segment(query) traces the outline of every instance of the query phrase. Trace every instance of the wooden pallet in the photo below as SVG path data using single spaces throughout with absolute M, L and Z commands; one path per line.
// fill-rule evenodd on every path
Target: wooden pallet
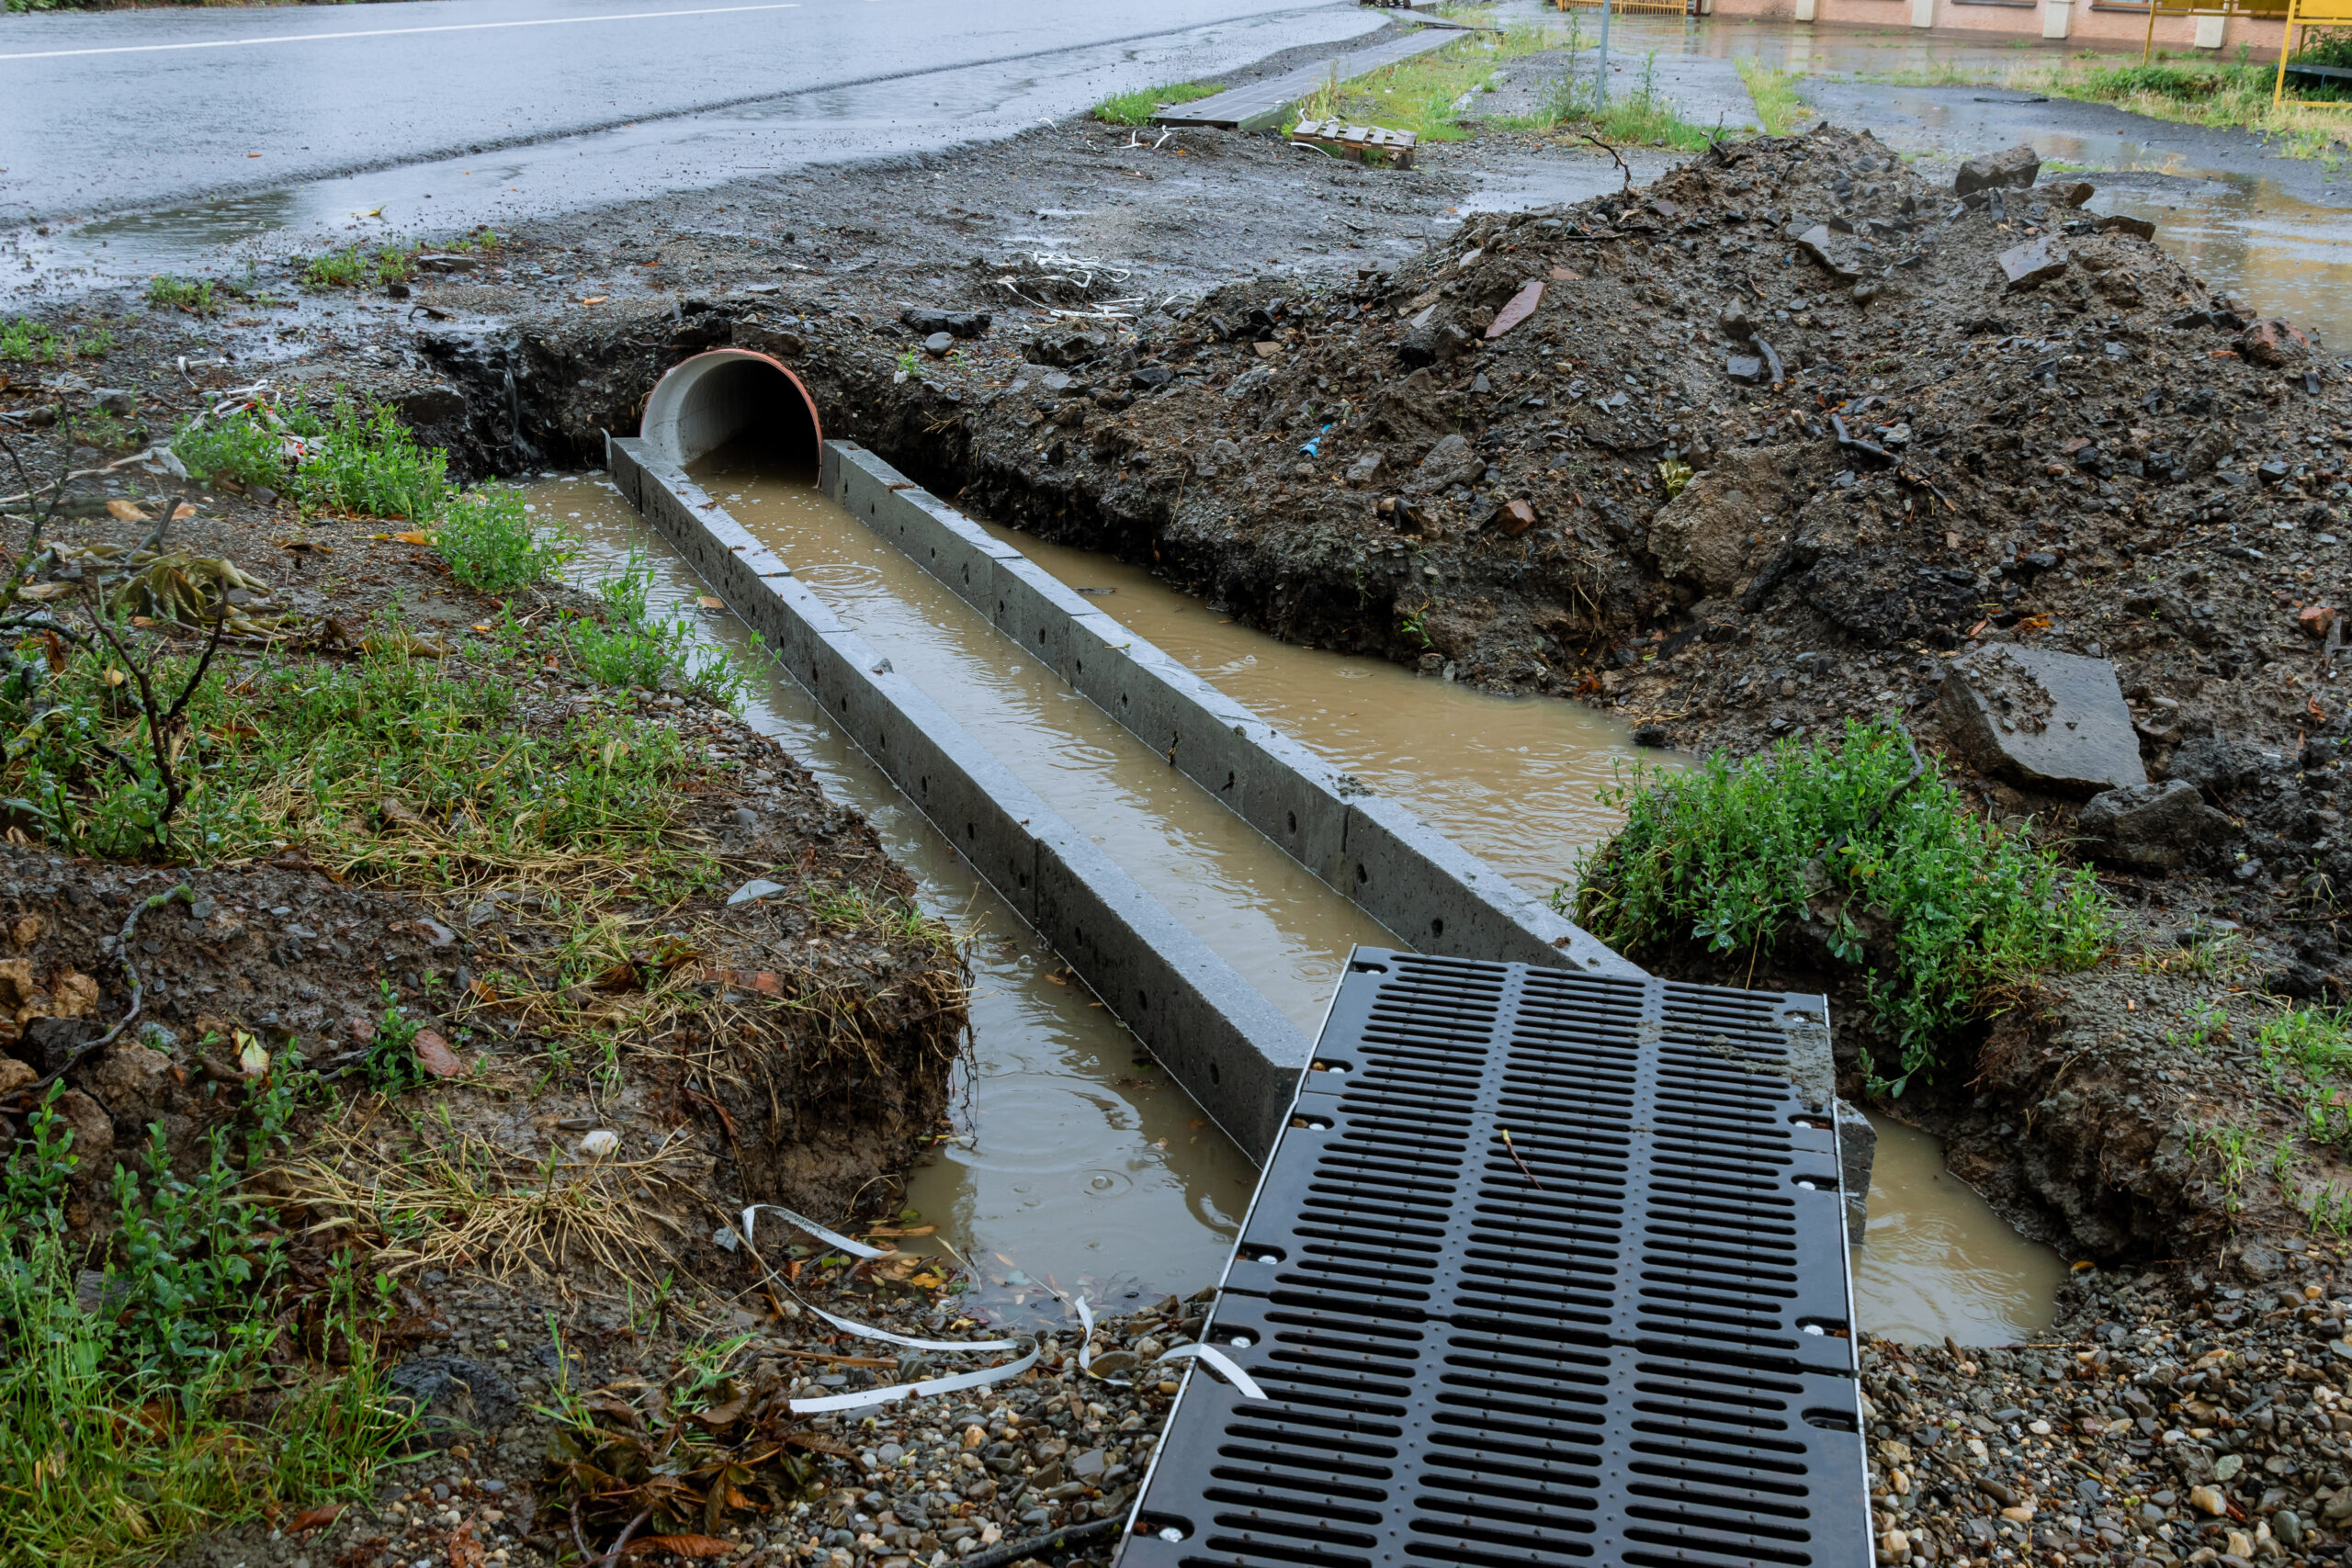
M 1411 167 L 1418 139 L 1417 132 L 1349 124 L 1336 118 L 1325 120 L 1304 120 L 1292 132 L 1291 141 L 1336 152 L 1350 161 L 1363 162 L 1368 152 L 1385 154 L 1398 167 Z

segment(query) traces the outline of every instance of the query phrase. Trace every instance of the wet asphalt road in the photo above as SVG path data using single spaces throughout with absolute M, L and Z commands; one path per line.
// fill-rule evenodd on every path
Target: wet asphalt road
M 444 227 L 733 177 L 752 167 L 921 151 L 1070 113 L 1114 91 L 1243 64 L 1281 50 L 1351 37 L 1381 26 L 1381 16 L 1340 0 L 433 0 L 355 6 L 22 15 L 0 18 L 0 226 L 243 197 L 238 226 L 270 227 L 388 200 L 413 203 L 408 219 Z M 497 186 L 498 202 L 458 182 Z

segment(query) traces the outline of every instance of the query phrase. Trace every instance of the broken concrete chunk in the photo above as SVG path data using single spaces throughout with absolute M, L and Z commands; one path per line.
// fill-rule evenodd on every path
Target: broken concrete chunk
M 1796 243 L 1806 255 L 1839 282 L 1850 284 L 1860 279 L 1869 265 L 1870 253 L 1860 241 L 1850 235 L 1838 233 L 1825 224 L 1815 224 L 1798 236 Z
M 2081 810 L 2077 825 L 2086 850 L 2099 861 L 2134 870 L 2160 872 L 2178 869 L 2186 863 L 2188 850 L 2203 836 L 2207 808 L 2198 787 L 2177 777 L 2162 784 L 2141 784 L 2108 791 L 2093 797 Z
M 2025 188 L 2032 186 L 2040 172 L 2041 159 L 2029 145 L 2019 144 L 2003 152 L 1966 161 L 1956 174 L 1953 189 L 1962 197 L 1978 191 L 2002 187 Z
M 2063 276 L 2070 264 L 2070 256 L 2063 249 L 2052 246 L 2046 240 L 2038 239 L 2000 253 L 1998 261 L 2004 274 L 2007 289 L 2014 292 L 2030 289 Z
M 1042 333 L 1023 348 L 1027 357 L 1037 363 L 1064 368 L 1086 362 L 1102 355 L 1109 344 L 1102 333 L 1078 331 Z
M 1545 286 L 1543 280 L 1534 280 L 1525 285 L 1504 305 L 1485 331 L 1485 337 L 1489 340 L 1499 338 L 1527 319 L 1534 311 L 1541 300 Z
M 1470 446 L 1466 438 L 1458 433 L 1442 437 L 1424 457 L 1408 488 L 1408 493 L 1428 494 L 1452 486 L 1469 483 L 1480 477 L 1486 467 L 1485 459 Z
M 913 332 L 927 336 L 943 331 L 958 339 L 973 338 L 985 333 L 991 324 L 991 316 L 987 312 L 943 310 L 910 307 L 900 313 L 899 321 Z
M 1946 730 L 1962 752 L 1982 771 L 2060 794 L 2083 796 L 2147 782 L 2136 739 L 2112 665 L 2104 660 L 2004 643 L 1954 661 L 1940 691 Z
M 2304 362 L 2312 356 L 2312 345 L 2307 334 L 2282 320 L 2269 319 L 2254 322 L 2243 332 L 2236 345 L 2241 355 L 2251 363 L 2272 367 L 2281 367 Z
M 1398 357 L 1404 364 L 1416 367 L 1449 362 L 1460 354 L 1470 341 L 1467 334 L 1451 322 L 1414 325 L 1398 344 Z

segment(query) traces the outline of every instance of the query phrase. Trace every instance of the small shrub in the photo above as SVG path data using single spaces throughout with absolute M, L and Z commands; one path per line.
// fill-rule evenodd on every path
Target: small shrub
M 323 1294 L 322 1341 L 340 1341 L 349 1359 L 341 1374 L 303 1370 L 278 1336 L 289 1282 L 270 1210 L 243 1197 L 218 1128 L 204 1144 L 198 1175 L 180 1176 L 164 1156 L 160 1125 L 141 1157 L 144 1179 L 117 1163 L 112 1176 L 119 1229 L 96 1237 L 94 1256 L 67 1234 L 62 1206 L 76 1156 L 51 1093 L 0 1166 L 0 1562 L 105 1568 L 163 1561 L 191 1537 L 232 1520 L 279 1516 L 331 1497 L 365 1497 L 413 1424 L 387 1406 L 386 1368 L 374 1353 L 347 1269 L 339 1269 Z M 76 1273 L 95 1262 L 102 1310 L 85 1310 Z M 257 1086 L 246 1108 L 266 1122 L 275 1089 Z
M 1824 930 L 1834 959 L 1863 968 L 1871 1021 L 1900 1055 L 1892 1076 L 1871 1064 L 1874 1089 L 1898 1094 L 1915 1073 L 1933 1071 L 1940 1052 L 1966 1025 L 1996 1013 L 2043 972 L 2081 969 L 2105 954 L 2112 931 L 2109 907 L 2088 871 L 2074 872 L 2021 836 L 1973 816 L 1932 764 L 1906 789 L 1913 764 L 1904 733 L 1890 724 L 1851 722 L 1840 744 L 1786 741 L 1740 765 L 1720 753 L 1691 772 L 1658 776 L 1639 772 L 1601 796 L 1627 813 L 1620 833 L 1578 865 L 1576 918 L 1628 955 L 1692 941 L 1716 953 L 1770 954 L 1802 919 Z
M 0 362 L 42 364 L 62 363 L 78 357 L 98 357 L 111 351 L 117 342 L 113 332 L 99 328 L 77 339 L 40 322 L 22 318 L 0 321 Z
M 520 493 L 514 490 L 484 488 L 455 498 L 435 536 L 435 546 L 458 582 L 484 592 L 510 592 L 550 574 L 571 556 L 560 536 L 535 529 Z
M 147 295 L 148 303 L 158 308 L 181 310 L 200 318 L 218 314 L 220 307 L 215 296 L 214 286 L 210 280 L 181 278 L 170 273 L 152 277 Z
M 322 288 L 356 287 L 367 279 L 368 266 L 356 243 L 308 259 L 301 278 L 304 286 Z
M 716 701 L 732 705 L 741 702 L 745 687 L 743 674 L 717 651 L 696 658 L 695 627 L 686 619 L 655 619 L 650 613 L 651 572 L 639 557 L 632 556 L 618 574 L 599 585 L 597 592 L 606 609 L 604 624 L 584 616 L 574 621 L 564 636 L 576 664 L 594 680 L 607 686 L 657 689 L 667 683 L 693 686 Z
M 443 514 L 449 495 L 446 454 L 423 448 L 392 410 L 381 404 L 363 405 L 344 400 L 323 420 L 288 421 L 303 441 L 295 473 L 296 487 L 304 504 L 318 510 L 427 524 Z
M 194 480 L 203 485 L 225 480 L 244 486 L 284 484 L 286 478 L 285 437 L 250 409 L 235 412 L 214 423 L 189 422 L 173 439 L 172 449 Z
M 389 981 L 379 981 L 385 1009 L 363 1063 L 365 1075 L 371 1086 L 385 1095 L 397 1095 L 425 1081 L 427 1076 L 415 1055 L 414 1042 L 423 1028 L 418 1021 L 408 1018 L 397 1001 Z

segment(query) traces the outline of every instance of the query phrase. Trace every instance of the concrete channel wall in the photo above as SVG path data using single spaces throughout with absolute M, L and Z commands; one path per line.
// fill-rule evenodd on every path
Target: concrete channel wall
M 642 439 L 608 438 L 608 467 L 617 489 L 754 631 L 805 689 L 1072 968 L 1251 1159 L 1262 1162 L 1286 1113 L 1311 1047 L 1287 1019 L 1084 836 L 1074 829 L 794 577 L 787 564 L 756 541 L 710 496 Z
M 823 490 L 1058 673 L 1069 684 L 1399 939 L 1419 951 L 1645 978 L 1645 973 L 1398 805 L 1377 795 L 1204 682 L 873 454 L 852 443 L 824 444 L 820 481 Z

